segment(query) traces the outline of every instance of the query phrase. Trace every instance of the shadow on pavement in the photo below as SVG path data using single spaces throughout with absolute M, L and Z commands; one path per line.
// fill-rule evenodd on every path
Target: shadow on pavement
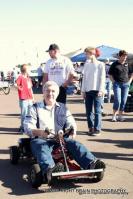
M 88 135 L 88 132 L 86 131 L 87 132 L 83 131 L 77 131 L 77 135 Z
M 21 115 L 19 114 L 0 114 L 0 116 L 6 116 L 17 117 Z
M 118 147 L 123 148 L 132 149 L 133 147 L 133 141 L 131 140 L 119 140 L 105 139 L 98 139 L 100 140 L 94 139 L 90 139 L 89 142 L 91 141 L 96 142 L 103 143 L 107 143 L 112 144 Z
M 104 159 L 120 160 L 129 161 L 133 161 L 133 155 L 131 154 L 116 153 L 111 153 L 97 152 L 92 152 L 97 158 Z
M 0 154 L 9 154 L 9 150 L 7 149 L 0 149 Z
M 12 134 L 10 132 L 14 132 L 13 134 L 17 134 L 15 132 L 17 132 L 20 130 L 17 128 L 10 128 L 4 127 L 0 127 L 0 131 L 1 131 L 0 133 L 0 134 Z M 4 133 L 1 133 L 2 132 L 4 132 Z M 6 133 L 5 132 L 8 132 Z
M 102 131 L 110 132 L 115 133 L 133 133 L 133 129 L 131 128 L 130 130 L 129 128 L 123 129 L 107 129 L 103 128 Z
M 20 164 L 16 165 L 12 165 L 8 159 L 0 159 L 0 180 L 2 183 L 1 185 L 11 190 L 8 194 L 11 195 L 17 195 L 17 196 L 33 194 L 39 194 L 47 192 L 47 191 L 45 190 L 49 190 L 48 192 L 51 193 L 50 190 L 51 189 L 53 194 L 54 192 L 54 190 L 52 190 L 53 188 L 57 190 L 55 190 L 56 193 L 61 191 L 61 189 L 65 190 L 65 189 L 69 190 L 67 189 L 82 187 L 82 186 L 75 183 L 90 183 L 94 182 L 90 179 L 77 179 L 71 180 L 55 181 L 54 185 L 51 188 L 47 186 L 46 184 L 42 185 L 39 189 L 36 189 L 32 188 L 29 182 L 27 175 L 29 173 L 31 164 L 29 163 L 31 162 L 20 162 Z
M 72 115 L 75 117 L 86 117 L 86 114 L 84 113 L 73 113 Z
M 117 121 L 119 122 L 113 122 L 112 123 L 111 118 L 106 118 L 108 119 L 102 119 L 102 121 L 106 121 L 109 122 L 113 124 L 121 123 L 125 123 L 126 124 L 128 122 L 133 122 L 133 118 L 125 118 L 125 121 L 121 122 Z
M 76 113 L 72 114 L 75 120 L 78 121 L 86 121 L 87 119 L 86 118 L 86 114 L 84 113 L 77 113 L 75 114 Z
M 83 104 L 83 99 L 67 99 L 67 104 Z
M 85 118 L 79 118 L 75 117 L 73 118 L 77 121 L 87 121 L 87 119 Z
M 24 175 L 28 173 L 30 167 L 26 166 L 28 165 L 23 163 L 16 166 L 15 165 L 11 165 L 9 160 L 7 159 L 1 159 L 0 162 L 0 180 L 2 183 L 1 185 L 10 189 L 11 189 L 11 192 L 7 193 L 10 195 L 25 195 L 38 193 L 42 193 L 42 191 L 31 188 L 30 184 L 27 181 L 24 177 Z
M 125 122 L 133 122 L 133 117 L 131 118 L 126 118 Z

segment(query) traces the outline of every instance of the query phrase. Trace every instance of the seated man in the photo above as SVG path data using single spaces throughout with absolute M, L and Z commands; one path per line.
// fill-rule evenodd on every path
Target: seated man
M 76 124 L 74 118 L 64 104 L 56 102 L 56 99 L 59 93 L 59 88 L 58 86 L 55 82 L 51 81 L 47 81 L 43 87 L 43 101 L 36 104 L 38 106 L 32 106 L 30 111 L 30 115 L 26 117 L 24 128 L 25 126 L 25 131 L 32 139 L 31 143 L 31 147 L 33 154 L 37 160 L 42 170 L 43 176 L 47 176 L 48 182 L 49 183 L 52 172 L 55 167 L 55 163 L 52 157 L 51 153 L 52 149 L 57 143 L 53 137 L 53 135 L 57 133 L 59 130 L 63 130 L 65 128 L 63 127 L 68 128 L 71 126 L 74 128 L 72 138 L 65 138 L 65 141 L 66 147 L 68 151 L 76 162 L 84 169 L 105 168 L 105 164 L 101 161 L 96 159 L 96 157 L 84 146 L 80 143 L 74 140 L 73 138 L 75 137 L 76 133 Z M 47 135 L 46 133 L 47 129 L 50 129 L 51 134 Z M 37 126 L 39 126 L 38 128 L 37 130 Z

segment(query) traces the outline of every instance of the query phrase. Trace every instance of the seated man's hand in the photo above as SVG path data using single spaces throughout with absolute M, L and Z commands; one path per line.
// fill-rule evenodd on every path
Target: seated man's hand
M 54 138 L 57 143 L 61 143 L 60 142 L 64 143 L 64 133 L 61 129 L 55 136 Z
M 68 135 L 68 138 L 70 136 L 74 136 L 75 132 L 74 134 L 74 130 L 73 126 L 71 126 L 65 129 L 65 135 Z
M 59 135 L 55 135 L 54 140 L 58 143 L 62 142 L 63 144 L 64 142 L 64 138 L 62 137 L 57 136 Z

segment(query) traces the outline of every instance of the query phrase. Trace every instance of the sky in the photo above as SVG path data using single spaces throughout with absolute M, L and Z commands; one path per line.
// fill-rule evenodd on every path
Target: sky
M 58 43 L 62 54 L 89 46 L 93 46 L 106 45 L 126 50 L 133 53 L 133 4 L 133 0 L 94 0 L 76 0 L 26 0 L 0 0 L 0 67 L 15 66 L 13 65 L 29 62 L 37 66 L 40 62 L 44 62 L 47 57 L 45 52 L 51 43 Z

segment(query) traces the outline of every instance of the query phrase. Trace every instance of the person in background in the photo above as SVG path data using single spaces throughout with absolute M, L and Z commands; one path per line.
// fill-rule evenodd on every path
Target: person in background
M 17 67 L 16 69 L 14 66 L 12 73 L 12 82 L 14 86 L 16 84 L 16 80 L 19 74 L 18 73 Z
M 5 72 L 1 71 L 1 81 L 4 81 L 5 78 L 4 73 Z
M 100 135 L 101 129 L 101 107 L 103 102 L 103 98 L 105 91 L 105 64 L 97 60 L 96 55 L 96 48 L 91 47 L 87 47 L 89 48 L 86 48 L 84 52 L 85 52 L 87 59 L 84 66 L 83 80 L 82 83 L 82 90 L 83 96 L 85 100 L 85 105 L 86 109 L 87 119 L 89 131 L 89 135 L 93 135 L 95 136 Z M 94 108 L 94 114 L 93 111 L 93 106 Z
M 110 67 L 110 63 L 109 59 L 106 59 L 105 62 L 106 78 L 106 84 L 105 85 L 107 93 L 107 103 L 110 103 L 111 99 L 111 95 L 112 83 L 109 77 L 109 73 L 108 75 Z
M 118 120 L 119 121 L 123 121 L 125 120 L 123 116 L 125 105 L 126 103 L 129 90 L 130 83 L 131 83 L 133 78 L 133 74 L 130 70 L 128 66 L 128 63 L 126 62 L 128 53 L 124 50 L 120 50 L 118 54 L 118 58 L 120 58 L 112 64 L 109 70 L 109 72 L 110 78 L 113 84 L 114 97 L 113 112 L 112 121 L 115 122 Z M 118 118 L 117 116 L 118 113 Z
M 24 131 L 24 120 L 26 116 L 28 113 L 29 108 L 32 104 L 34 100 L 32 89 L 32 82 L 28 74 L 28 67 L 30 67 L 26 64 L 23 64 L 21 67 L 21 73 L 18 77 L 16 81 L 18 91 L 19 103 L 21 111 L 21 125 L 19 131 L 19 132 L 23 133 Z
M 73 76 L 74 72 L 74 68 L 72 63 L 68 58 L 63 56 L 60 54 L 60 50 L 57 44 L 51 44 L 49 47 L 48 51 L 51 58 L 48 60 L 46 64 L 43 73 L 44 71 L 43 82 L 43 86 L 48 80 L 53 81 L 55 81 L 58 85 L 60 88 L 59 96 L 57 97 L 57 101 L 59 102 L 66 103 L 66 92 L 67 86 L 71 83 L 72 83 L 74 77 Z
M 42 86 L 43 74 L 43 70 L 44 64 L 42 64 L 37 68 L 38 76 L 38 85 L 39 87 Z

